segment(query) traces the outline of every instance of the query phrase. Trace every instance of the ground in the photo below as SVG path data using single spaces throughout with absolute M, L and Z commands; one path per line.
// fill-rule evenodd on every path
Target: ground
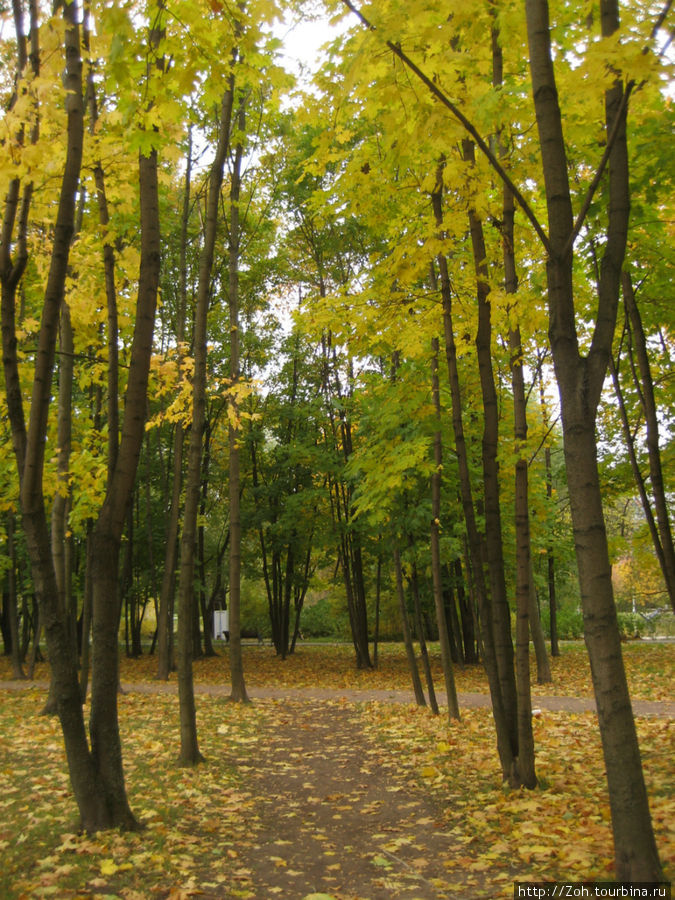
M 257 813 L 261 823 L 254 842 L 242 855 L 241 863 L 252 872 L 257 897 L 299 898 L 317 892 L 337 898 L 429 898 L 448 897 L 448 870 L 443 864 L 456 850 L 450 837 L 443 831 L 441 810 L 431 797 L 400 776 L 364 732 L 351 703 L 323 701 L 286 703 L 281 723 L 285 731 L 262 734 L 254 759 L 233 760 L 260 801 Z
M 207 763 L 192 770 L 176 769 L 177 684 L 152 681 L 149 661 L 124 669 L 120 711 L 130 802 L 146 828 L 141 834 L 78 835 L 72 826 L 72 806 L 57 722 L 38 716 L 46 685 L 0 682 L 0 853 L 7 856 L 0 872 L 0 899 L 113 900 L 219 900 L 284 898 L 288 900 L 392 900 L 396 898 L 486 900 L 513 896 L 514 880 L 611 878 L 612 848 L 602 760 L 589 696 L 556 696 L 570 687 L 573 659 L 568 657 L 556 683 L 535 699 L 535 727 L 541 787 L 533 793 L 501 790 L 488 700 L 476 673 L 460 674 L 462 722 L 455 723 L 415 706 L 404 682 L 385 670 L 381 675 L 345 675 L 336 651 L 306 649 L 293 668 L 266 668 L 268 652 L 251 650 L 250 705 L 229 703 L 229 683 L 219 675 L 224 659 L 196 666 L 200 744 Z M 641 653 L 633 668 L 634 703 L 663 861 L 671 867 L 674 857 L 672 819 L 674 812 L 668 757 L 675 707 L 668 699 L 674 654 L 665 649 Z

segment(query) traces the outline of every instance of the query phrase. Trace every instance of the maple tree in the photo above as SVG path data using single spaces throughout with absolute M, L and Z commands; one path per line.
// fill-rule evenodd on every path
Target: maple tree
M 595 417 L 606 370 L 618 302 L 619 275 L 624 256 L 628 223 L 628 178 L 625 119 L 626 105 L 636 82 L 629 73 L 624 87 L 615 72 L 633 68 L 635 56 L 615 60 L 606 73 L 596 69 L 597 94 L 606 99 L 606 147 L 574 220 L 567 155 L 557 97 L 556 69 L 566 69 L 566 64 L 554 66 L 547 3 L 528 3 L 529 76 L 537 119 L 543 176 L 542 191 L 548 210 L 548 235 L 531 205 L 473 123 L 494 118 L 482 95 L 463 90 L 479 58 L 474 51 L 470 61 L 461 56 L 462 40 L 471 38 L 476 25 L 458 12 L 449 18 L 450 44 L 461 52 L 452 90 L 427 74 L 440 45 L 434 35 L 440 20 L 429 16 L 429 39 L 417 31 L 411 40 L 427 54 L 423 70 L 403 48 L 406 28 L 392 9 L 378 9 L 376 25 L 350 2 L 344 3 L 372 33 L 383 33 L 382 43 L 424 84 L 429 94 L 449 112 L 480 150 L 487 163 L 505 183 L 539 237 L 547 255 L 549 334 L 561 401 L 568 484 L 576 542 L 586 638 L 592 660 L 613 810 L 617 873 L 622 877 L 659 877 L 660 869 L 653 842 L 636 741 L 621 659 L 596 461 Z M 580 352 L 573 282 L 574 245 L 607 169 L 605 201 L 609 219 L 598 283 L 598 308 L 592 320 L 593 333 L 588 353 Z M 500 586 L 501 563 L 494 554 L 500 529 L 494 489 L 486 497 L 486 524 L 493 591 Z M 470 197 L 471 234 L 478 277 L 479 299 L 486 294 L 487 262 L 479 221 Z M 618 7 L 610 3 L 601 5 L 603 47 L 620 31 Z M 495 405 L 488 392 L 489 378 L 482 378 L 485 413 Z M 611 695 L 614 713 L 619 704 L 625 713 L 620 726 L 606 701 Z M 473 160 L 472 145 L 464 137 L 462 156 Z M 474 572 L 483 568 L 479 552 L 474 553 Z M 383 73 L 378 61 L 367 85 Z M 495 612 L 500 612 L 503 590 L 497 590 Z M 364 76 L 352 70 L 349 78 L 358 83 Z M 488 606 L 480 608 L 488 631 Z M 641 810 L 637 818 L 628 811 L 633 803 Z M 446 120 L 441 126 L 446 136 L 453 128 Z M 486 488 L 492 484 L 490 470 L 486 464 Z M 370 35 L 361 39 L 359 50 L 368 42 Z M 478 336 L 485 327 L 479 318 Z M 451 91 L 461 102 L 450 99 Z M 445 224 L 437 214 L 437 225 Z M 361 164 L 361 172 L 371 172 Z
M 250 594 L 266 595 L 276 652 L 289 663 L 311 587 L 327 587 L 346 611 L 358 669 L 375 683 L 382 598 L 400 613 L 409 669 L 418 703 L 426 703 L 413 639 L 417 640 L 431 708 L 438 710 L 435 680 L 442 677 L 454 716 L 452 660 L 474 661 L 478 644 L 488 672 L 502 775 L 513 784 L 535 785 L 529 639 L 535 638 L 539 681 L 547 677 L 533 591 L 548 587 L 552 646 L 558 594 L 565 591 L 566 532 L 575 532 L 584 615 L 608 775 L 618 877 L 660 878 L 619 640 L 609 565 L 634 594 L 623 540 L 607 543 L 604 526 L 613 498 L 636 490 L 612 455 L 622 429 L 661 571 L 641 592 L 672 588 L 672 538 L 666 500 L 672 393 L 666 380 L 672 341 L 668 312 L 651 299 L 668 294 L 668 182 L 654 190 L 653 166 L 669 167 L 658 117 L 673 113 L 660 81 L 669 61 L 654 43 L 667 14 L 602 0 L 599 31 L 572 2 L 550 24 L 544 0 L 528 2 L 528 18 L 509 1 L 450 10 L 428 0 L 403 19 L 397 3 L 378 3 L 356 11 L 368 24 L 340 37 L 299 109 L 279 110 L 290 81 L 277 65 L 270 23 L 281 9 L 262 3 L 179 3 L 62 4 L 49 20 L 35 3 L 17 4 L 12 39 L 3 42 L 7 137 L 2 146 L 3 219 L 0 260 L 5 401 L 16 466 L 2 449 L 0 500 L 7 542 L 3 634 L 19 676 L 32 628 L 35 662 L 43 626 L 74 785 L 85 829 L 137 824 L 126 798 L 118 717 L 118 641 L 123 610 L 128 654 L 142 655 L 145 610 L 157 606 L 158 673 L 165 680 L 172 666 L 173 588 L 178 581 L 182 762 L 198 762 L 192 657 L 211 652 L 211 612 L 229 593 L 232 698 L 247 700 L 241 626 Z M 560 396 L 566 471 L 555 471 L 553 455 L 561 436 L 552 407 L 546 328 Z M 91 748 L 80 703 L 87 692 L 92 621 Z M 611 354 L 620 405 L 603 398 Z M 42 627 L 29 612 L 31 587 L 39 597 Z M 32 584 L 20 584 L 24 552 L 31 558 Z M 75 618 L 82 622 L 82 667 L 79 676 Z M 437 667 L 429 636 L 441 638 L 442 668 Z M 624 330 L 614 334 L 623 289 Z M 628 218 L 629 200 L 642 212 L 636 226 Z M 278 309 L 292 296 L 293 324 Z M 636 536 L 630 550 L 641 560 L 644 548 Z
M 235 100 L 235 71 L 230 74 L 221 102 L 217 130 L 217 141 L 215 155 L 209 174 L 205 206 L 205 227 L 200 259 L 194 321 L 193 340 L 194 365 L 192 379 L 192 404 L 191 423 L 180 561 L 178 640 L 178 664 L 181 718 L 181 764 L 192 765 L 202 760 L 197 743 L 196 713 L 192 677 L 193 636 L 192 632 L 194 585 L 194 564 L 197 520 L 200 498 L 204 426 L 205 422 L 207 363 L 207 317 L 218 223 L 218 212 L 225 164 L 228 152 Z M 237 639 L 238 621 L 233 621 L 229 627 Z M 232 67 L 236 62 L 237 52 L 236 47 L 232 52 Z

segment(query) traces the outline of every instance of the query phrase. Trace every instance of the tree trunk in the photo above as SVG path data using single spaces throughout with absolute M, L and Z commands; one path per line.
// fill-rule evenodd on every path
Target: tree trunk
M 547 578 L 549 605 L 549 626 L 551 646 L 551 655 L 555 657 L 560 655 L 557 622 L 557 607 L 555 577 L 555 557 L 553 542 L 549 536 L 547 540 L 546 556 L 547 566 Z M 546 481 L 546 493 L 549 507 L 552 503 L 553 493 L 553 479 L 551 455 L 551 450 L 547 440 L 544 450 Z M 539 392 L 542 421 L 548 432 L 548 412 L 545 397 L 543 375 L 540 365 L 539 372 Z
M 624 433 L 634 474 L 646 519 L 649 525 L 655 550 L 663 575 L 671 605 L 675 612 L 675 552 L 663 474 L 659 444 L 659 430 L 658 415 L 645 335 L 631 279 L 629 273 L 622 272 L 622 288 L 626 315 L 637 360 L 637 372 L 632 368 L 646 424 L 646 440 L 649 464 L 649 478 L 654 512 L 638 465 L 632 433 L 628 425 L 627 414 L 623 403 L 617 371 L 612 365 L 612 373 L 624 427 Z
M 216 655 L 212 642 L 213 624 L 214 597 L 212 596 L 207 599 L 206 588 L 207 583 L 205 549 L 206 517 L 209 486 L 211 451 L 211 425 L 207 414 L 204 430 L 204 453 L 202 474 L 200 488 L 199 522 L 198 527 L 198 557 L 200 590 L 199 598 L 203 629 L 204 650 L 203 655 L 211 658 Z M 196 627 L 199 631 L 199 621 Z
M 19 226 L 17 261 L 10 260 L 10 249 L 18 204 L 19 186 L 16 180 L 10 183 L 3 221 L 1 259 L 3 360 L 8 409 L 20 483 L 20 502 L 35 591 L 46 633 L 54 693 L 64 738 L 69 773 L 83 828 L 91 830 L 111 824 L 97 771 L 87 744 L 77 673 L 77 656 L 73 654 L 70 631 L 62 613 L 53 561 L 43 493 L 43 471 L 46 434 L 60 312 L 64 296 L 71 239 L 74 230 L 75 206 L 83 149 L 83 110 L 80 41 L 76 7 L 74 3 L 63 5 L 67 129 L 67 148 L 44 298 L 35 367 L 29 424 L 26 431 L 18 367 L 15 316 L 16 289 L 27 260 L 25 238 L 30 190 L 25 189 Z M 37 40 L 37 22 L 32 23 L 33 36 Z
M 397 591 L 403 636 L 407 659 L 417 706 L 427 706 L 422 686 L 414 650 L 406 606 L 401 562 L 399 549 L 394 548 L 394 559 Z
M 440 424 L 441 410 L 438 371 L 438 362 L 439 342 L 438 338 L 432 338 L 432 392 L 436 417 L 436 430 L 434 434 L 434 470 L 431 480 L 432 497 L 431 552 L 433 591 L 440 646 L 441 657 L 448 703 L 448 714 L 450 718 L 459 718 L 460 716 L 452 663 L 450 642 L 443 598 L 442 573 L 440 547 L 441 484 L 443 463 Z
M 509 326 L 510 364 L 514 414 L 514 443 L 517 458 L 514 469 L 516 568 L 516 679 L 518 743 L 518 777 L 523 786 L 532 789 L 537 785 L 532 717 L 529 650 L 530 602 L 533 595 L 530 535 L 528 465 L 526 455 L 527 429 L 527 404 L 523 373 L 523 352 L 520 327 L 517 321 Z M 516 296 L 518 288 L 514 238 L 515 206 L 513 194 L 507 186 L 503 184 L 502 217 L 502 255 L 504 271 L 504 289 L 507 294 Z M 503 82 L 503 58 L 498 25 L 494 23 L 492 33 L 493 69 L 493 84 L 500 87 Z M 476 258 L 477 274 L 487 278 L 487 266 Z M 479 243 L 474 242 L 474 251 L 485 252 L 481 229 Z M 508 306 L 510 314 L 517 317 L 516 304 Z M 491 372 L 489 382 L 491 392 L 494 392 L 494 381 Z M 497 137 L 500 155 L 505 156 L 504 148 Z M 491 358 L 489 354 L 485 363 L 491 367 Z M 496 449 L 491 465 L 496 466 Z M 492 427 L 496 430 L 496 420 Z
M 172 487 L 169 518 L 167 528 L 165 554 L 159 605 L 157 655 L 158 660 L 157 679 L 167 680 L 173 664 L 172 654 L 173 612 L 176 579 L 183 470 L 184 428 L 182 422 L 176 422 L 174 427 Z M 188 134 L 188 144 L 181 225 L 180 266 L 180 288 L 176 338 L 180 349 L 185 339 L 185 325 L 187 301 L 187 253 L 192 163 L 192 129 Z
M 476 295 L 478 311 L 478 327 L 475 341 L 480 379 L 483 409 L 483 437 L 482 442 L 483 484 L 487 560 L 490 583 L 490 594 L 495 651 L 503 704 L 514 756 L 518 756 L 518 702 L 516 688 L 510 614 L 505 581 L 497 452 L 499 439 L 499 416 L 492 364 L 492 329 L 486 249 L 482 222 L 474 209 L 469 207 L 469 223 L 476 278 Z M 472 142 L 465 140 L 463 144 L 463 158 L 474 165 L 474 148 Z
M 515 739 L 507 715 L 501 686 L 494 639 L 492 609 L 484 574 L 484 555 L 483 542 L 477 526 L 473 497 L 468 451 L 463 427 L 462 398 L 453 325 L 452 294 L 447 260 L 444 254 L 439 254 L 437 259 L 440 273 L 440 286 L 443 311 L 446 358 L 452 403 L 452 420 L 459 476 L 461 502 L 464 515 L 473 583 L 481 619 L 480 626 L 483 645 L 483 660 L 488 678 L 497 738 L 497 745 L 504 780 L 512 780 L 516 754 Z M 442 171 L 439 170 L 438 188 L 431 197 L 437 225 L 441 228 L 443 219 L 442 204 Z
M 14 535 L 15 520 L 14 513 L 10 511 L 7 516 L 7 553 L 9 560 L 9 566 L 7 575 L 8 585 L 6 600 L 8 604 L 8 619 L 11 647 L 12 678 L 21 680 L 27 678 L 22 666 L 21 645 L 18 626 L 18 604 L 16 570 L 16 551 Z
M 183 473 L 184 429 L 182 423 L 176 422 L 173 443 L 173 459 L 172 488 L 169 517 L 167 528 L 165 553 L 159 604 L 157 651 L 157 679 L 168 680 L 169 674 L 173 666 L 171 637 L 173 630 L 173 602 L 176 580 L 176 564 L 178 556 L 178 541 Z
M 537 684 L 543 684 L 552 683 L 552 674 L 539 611 L 532 558 L 531 553 L 529 562 L 530 572 L 529 583 L 530 587 L 529 594 L 529 621 L 531 638 L 534 645 L 537 669 Z
M 367 669 L 372 668 L 372 662 L 370 658 L 366 597 L 362 552 L 359 535 L 354 533 L 350 536 L 349 543 L 353 587 L 354 591 L 354 625 L 353 634 L 357 651 L 357 667 Z
M 476 620 L 475 611 L 470 592 L 465 584 L 462 568 L 461 556 L 456 556 L 453 565 L 453 572 L 448 572 L 450 578 L 454 579 L 454 586 L 461 619 L 462 641 L 464 648 L 464 663 L 469 664 L 475 664 L 479 662 L 476 638 Z
M 378 550 L 376 577 L 375 610 L 375 617 L 373 643 L 373 668 L 378 669 L 378 664 L 379 632 L 380 620 L 381 585 L 382 567 L 382 555 Z
M 230 699 L 235 702 L 249 702 L 244 676 L 241 640 L 241 527 L 240 504 L 240 436 L 239 409 L 235 393 L 230 401 L 231 413 L 229 427 L 229 483 L 230 539 L 229 577 L 230 587 L 229 621 L 230 633 L 229 651 L 230 661 L 231 691 Z M 229 271 L 230 365 L 230 382 L 235 391 L 240 378 L 239 293 L 240 220 L 239 209 L 243 148 L 240 141 L 236 147 L 231 181 L 230 198 Z M 242 96 L 237 117 L 237 127 L 243 135 L 245 129 L 245 100 Z
M 463 667 L 465 662 L 461 628 L 457 608 L 457 602 L 453 582 L 447 576 L 449 570 L 446 566 L 446 581 L 443 587 L 443 600 L 445 619 L 449 636 L 451 657 L 453 662 L 458 664 Z
M 80 684 L 80 691 L 83 704 L 86 700 L 88 688 L 91 648 L 91 643 L 90 639 L 92 623 L 93 587 L 91 572 L 91 542 L 92 524 L 90 520 L 87 524 L 87 532 L 85 550 L 85 578 L 81 625 Z
M 419 584 L 416 565 L 413 561 L 409 583 L 413 599 L 414 622 L 420 647 L 420 654 L 422 662 L 422 666 L 425 676 L 429 698 L 429 705 L 433 714 L 437 715 L 439 711 L 433 680 L 424 630 L 419 592 Z M 413 547 L 412 538 L 410 538 L 410 546 Z
M 554 71 L 547 0 L 526 0 L 526 8 L 532 87 L 538 127 L 548 211 L 550 255 L 547 267 L 549 314 L 549 335 L 560 394 L 565 458 L 584 621 L 585 639 L 589 654 L 608 783 L 614 841 L 616 878 L 621 881 L 661 881 L 663 876 L 653 832 L 630 698 L 622 659 L 598 469 L 595 428 L 597 409 L 609 358 L 617 313 L 621 266 L 624 260 L 629 212 L 629 186 L 623 85 L 618 81 L 605 93 L 609 172 L 608 229 L 598 287 L 598 309 L 590 352 L 584 357 L 580 353 L 576 328 L 572 272 L 574 236 L 580 226 L 574 224 L 564 139 Z M 617 0 L 603 0 L 601 7 L 603 36 L 612 35 L 619 28 Z
M 131 828 L 137 825 L 128 805 L 124 780 L 118 721 L 117 698 L 119 671 L 117 636 L 119 622 L 118 573 L 121 537 L 133 490 L 144 435 L 147 406 L 147 389 L 159 279 L 161 241 L 160 237 L 157 169 L 157 153 L 154 149 L 147 155 L 139 154 L 141 247 L 140 268 L 134 332 L 125 401 L 125 412 L 119 450 L 105 499 L 92 533 L 93 625 L 92 682 L 90 728 L 93 759 L 101 778 L 109 816 L 108 824 Z
M 68 517 L 70 508 L 70 495 L 69 472 L 72 424 L 73 348 L 73 338 L 69 307 L 65 301 L 62 305 L 60 322 L 57 433 L 58 448 L 57 457 L 57 469 L 58 487 L 52 504 L 51 525 L 51 538 L 52 554 L 61 610 L 64 621 L 71 632 L 72 652 L 77 656 L 77 647 L 75 627 L 76 611 L 72 607 L 72 594 L 71 589 Z M 56 713 L 56 700 L 51 687 L 43 712 L 49 715 Z
M 192 664 L 194 647 L 192 630 L 195 606 L 194 562 L 197 539 L 197 523 L 202 481 L 202 453 L 206 414 L 207 346 L 207 320 L 218 219 L 218 213 L 225 161 L 228 153 L 234 94 L 234 75 L 230 75 L 229 85 L 222 98 L 216 152 L 209 176 L 204 237 L 199 266 L 199 277 L 195 315 L 193 347 L 194 359 L 192 402 L 192 414 L 183 518 L 179 586 L 179 607 L 177 652 L 181 734 L 180 764 L 188 766 L 204 761 L 198 747 Z

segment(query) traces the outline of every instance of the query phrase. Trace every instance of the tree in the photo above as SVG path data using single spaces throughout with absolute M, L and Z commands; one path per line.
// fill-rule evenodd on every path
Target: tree
M 283 192 L 285 204 L 291 223 L 285 242 L 289 249 L 292 275 L 303 288 L 301 310 L 304 330 L 313 337 L 319 349 L 320 384 L 324 405 L 323 441 L 327 466 L 325 473 L 339 564 L 343 580 L 357 667 L 371 669 L 363 537 L 354 519 L 353 486 L 343 474 L 354 449 L 350 404 L 355 380 L 354 355 L 348 341 L 342 341 L 329 325 L 316 325 L 315 315 L 331 292 L 346 289 L 350 280 L 361 268 L 370 236 L 354 216 L 343 220 L 340 215 L 329 215 L 326 208 L 317 209 L 317 200 L 322 194 L 322 179 L 314 175 L 305 164 L 317 131 L 316 125 L 306 125 L 290 138 L 286 178 Z
M 241 377 L 240 362 L 239 312 L 240 308 L 239 279 L 241 224 L 239 204 L 241 193 L 241 178 L 246 120 L 246 95 L 240 90 L 237 104 L 236 121 L 239 134 L 234 149 L 229 198 L 230 203 L 228 256 L 229 264 L 228 298 L 230 337 L 230 382 L 232 393 L 231 405 L 228 412 L 229 462 L 230 553 L 229 558 L 230 610 L 230 651 L 231 699 L 236 702 L 249 702 L 245 684 L 241 646 L 241 545 L 240 488 L 240 431 L 239 404 L 235 394 Z
M 667 501 L 659 439 L 659 416 L 645 333 L 630 273 L 622 272 L 622 292 L 624 301 L 625 319 L 624 330 L 626 359 L 645 425 L 649 477 L 644 476 L 640 464 L 635 433 L 635 426 L 631 427 L 624 390 L 621 385 L 619 361 L 611 357 L 609 365 L 618 404 L 623 434 L 634 478 L 672 608 L 675 612 L 675 552 Z M 652 496 L 646 484 L 648 479 Z
M 610 71 L 605 93 L 606 149 L 598 173 L 608 164 L 607 231 L 598 287 L 598 308 L 590 351 L 585 355 L 580 350 L 573 281 L 574 243 L 585 217 L 584 207 L 574 221 L 569 173 L 553 58 L 547 0 L 528 0 L 526 6 L 532 87 L 540 142 L 549 224 L 547 275 L 550 340 L 560 397 L 566 464 L 584 618 L 584 634 L 589 653 L 608 780 L 614 837 L 616 876 L 622 880 L 660 880 L 662 873 L 653 834 L 636 733 L 621 654 L 599 480 L 595 423 L 600 394 L 608 364 L 617 313 L 621 268 L 624 260 L 630 203 L 626 133 L 626 107 L 634 83 L 625 82 L 618 71 Z M 606 40 L 619 30 L 618 3 L 608 0 L 601 4 L 601 31 Z M 593 184 L 587 196 L 591 202 Z
M 160 233 L 158 177 L 158 153 L 151 128 L 138 154 L 138 175 L 140 206 L 140 262 L 134 331 L 125 398 L 125 409 L 120 442 L 104 501 L 93 529 L 90 560 L 93 588 L 93 667 L 90 727 L 92 754 L 99 771 L 108 812 L 107 820 L 99 823 L 99 827 L 114 825 L 132 828 L 137 826 L 126 797 L 117 709 L 119 599 L 117 589 L 120 545 L 144 436 L 147 407 L 147 392 L 160 270 Z M 161 38 L 161 19 L 163 8 L 161 1 L 154 9 L 149 39 L 147 76 L 150 83 L 155 72 L 161 73 L 163 66 L 157 51 Z
M 157 678 L 167 680 L 173 663 L 173 614 L 178 550 L 182 484 L 185 428 L 182 419 L 174 423 L 169 521 L 167 525 L 165 553 L 157 617 L 157 657 L 158 663 Z M 188 272 L 187 253 L 192 165 L 192 131 L 190 130 L 187 148 L 179 247 L 179 287 L 176 299 L 176 315 L 175 334 L 179 352 L 184 346 L 187 308 Z
M 75 223 L 75 206 L 83 152 L 84 114 L 80 36 L 76 3 L 66 3 L 63 7 L 64 32 L 62 48 L 66 63 L 66 84 L 69 91 L 65 106 L 67 125 L 67 150 L 61 181 L 48 277 L 44 293 L 29 418 L 26 428 L 18 360 L 15 309 L 17 288 L 28 261 L 27 237 L 28 221 L 33 185 L 29 182 L 23 184 L 23 197 L 16 238 L 15 231 L 22 185 L 20 174 L 11 177 L 3 217 L 1 262 L 3 359 L 7 404 L 20 483 L 20 501 L 23 525 L 26 533 L 35 589 L 44 619 L 52 671 L 53 693 L 62 727 L 71 780 L 84 829 L 97 828 L 109 814 L 95 763 L 88 749 L 81 706 L 76 661 L 72 652 L 71 636 L 63 613 L 51 549 L 43 491 L 45 441 L 59 319 L 64 295 L 70 245 Z M 17 42 L 17 74 L 13 108 L 25 75 L 28 59 L 23 7 L 15 3 L 15 27 Z M 40 56 L 37 8 L 32 6 L 30 19 L 31 60 L 33 75 L 37 74 Z M 17 138 L 19 145 L 23 144 L 26 126 L 21 124 Z M 37 141 L 37 119 L 33 119 L 33 139 Z M 13 244 L 17 251 L 15 258 L 11 257 Z
M 453 718 L 459 718 L 459 709 L 452 666 L 450 643 L 443 599 L 440 541 L 441 490 L 442 458 L 441 411 L 438 371 L 439 338 L 432 338 L 432 360 L 431 364 L 433 401 L 437 422 L 437 426 L 434 435 L 434 456 L 435 470 L 431 476 L 432 498 L 431 547 L 433 590 L 442 660 L 448 705 L 448 714 Z
M 153 129 L 141 127 L 138 158 L 140 191 L 141 251 L 137 309 L 126 388 L 125 416 L 119 450 L 110 461 L 106 498 L 97 513 L 91 537 L 88 576 L 93 594 L 94 642 L 94 672 L 90 723 L 91 749 L 86 737 L 77 672 L 77 658 L 67 617 L 63 613 L 45 513 L 44 456 L 55 349 L 60 314 L 64 303 L 84 140 L 84 101 L 80 32 L 76 3 L 63 4 L 66 75 L 67 138 L 60 194 L 49 258 L 49 273 L 42 304 L 38 355 L 35 359 L 32 397 L 27 430 L 23 421 L 22 390 L 18 363 L 15 309 L 16 289 L 28 262 L 26 238 L 32 188 L 26 180 L 14 261 L 11 256 L 21 178 L 12 178 L 3 231 L 3 338 L 5 378 L 21 484 L 23 519 L 33 561 L 33 578 L 44 618 L 57 707 L 62 726 L 73 787 L 84 829 L 94 830 L 115 825 L 134 829 L 137 823 L 126 798 L 117 713 L 117 639 L 120 613 L 117 583 L 120 542 L 143 438 L 159 264 L 157 156 Z M 153 23 L 151 30 L 145 84 L 152 80 L 160 31 L 161 8 L 152 7 Z M 31 33 L 33 66 L 39 62 L 37 9 L 31 6 Z M 26 59 L 22 7 L 16 3 L 19 61 Z M 138 49 L 133 32 L 124 14 L 115 21 L 123 27 L 131 56 Z M 32 138 L 38 140 L 37 127 L 32 128 Z
M 587 644 L 591 661 L 612 807 L 617 877 L 659 880 L 661 872 L 652 831 L 636 735 L 621 656 L 599 482 L 595 430 L 596 413 L 611 348 L 628 223 L 629 195 L 625 121 L 627 102 L 635 83 L 629 78 L 624 86 L 620 72 L 631 64 L 618 56 L 595 83 L 605 102 L 605 150 L 575 219 L 572 212 L 572 192 L 557 88 L 547 0 L 531 0 L 526 4 L 531 86 L 537 120 L 549 228 L 546 234 L 534 211 L 472 121 L 449 97 L 437 78 L 430 78 L 403 49 L 400 40 L 384 40 L 389 49 L 426 87 L 431 95 L 461 124 L 489 164 L 507 186 L 535 230 L 547 255 L 549 335 L 561 401 L 565 453 Z M 608 221 L 598 288 L 598 306 L 588 353 L 581 351 L 573 277 L 574 245 L 607 168 L 606 206 Z M 619 28 L 618 4 L 609 1 L 601 5 L 601 32 L 607 46 Z M 347 0 L 342 0 L 372 32 L 373 25 Z
M 297 330 L 279 344 L 278 356 L 282 364 L 274 378 L 275 390 L 269 392 L 256 411 L 257 421 L 251 424 L 248 435 L 252 467 L 252 490 L 255 509 L 254 518 L 260 546 L 260 564 L 266 592 L 273 640 L 277 654 L 283 659 L 294 649 L 300 627 L 303 604 L 315 566 L 313 559 L 317 556 L 316 539 L 325 494 L 317 473 L 322 463 L 317 448 L 319 437 L 319 407 L 315 379 L 309 365 L 303 364 L 303 355 L 313 362 L 308 344 Z
M 194 566 L 197 518 L 200 498 L 203 440 L 205 420 L 207 363 L 207 317 L 218 222 L 218 212 L 225 162 L 228 153 L 235 91 L 235 78 L 233 72 L 222 98 L 218 126 L 215 157 L 210 169 L 206 202 L 205 231 L 201 254 L 195 312 L 194 337 L 194 366 L 192 384 L 193 396 L 186 493 L 181 544 L 179 596 L 178 666 L 181 719 L 181 747 L 180 760 L 183 765 L 194 765 L 202 760 L 197 741 L 195 704 L 192 677 L 192 628 L 194 593 Z M 233 67 L 237 57 L 233 52 Z

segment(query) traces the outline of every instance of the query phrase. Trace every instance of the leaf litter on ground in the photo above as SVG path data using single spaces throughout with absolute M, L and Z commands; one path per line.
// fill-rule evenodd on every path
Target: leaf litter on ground
M 0 854 L 5 862 L 0 873 L 0 895 L 4 898 L 143 898 L 308 896 L 312 893 L 336 898 L 415 897 L 457 896 L 469 898 L 511 896 L 513 880 L 611 878 L 612 841 L 601 751 L 594 715 L 546 711 L 534 720 L 540 788 L 531 792 L 505 791 L 500 782 L 490 711 L 467 708 L 458 724 L 410 705 L 350 704 L 348 741 L 342 704 L 260 701 L 243 707 L 216 697 L 198 698 L 200 744 L 208 763 L 195 769 L 177 768 L 178 707 L 175 696 L 131 694 L 119 697 L 125 764 L 131 806 L 147 827 L 139 834 L 78 835 L 58 722 L 40 715 L 45 692 L 31 689 L 3 695 L 0 710 Z M 651 717 L 637 720 L 657 839 L 667 872 L 674 870 L 671 719 Z M 247 647 L 247 681 L 335 687 L 336 675 L 351 662 L 345 648 L 304 646 L 297 659 L 280 663 L 267 648 Z M 304 756 L 303 744 L 326 715 L 340 721 L 346 747 L 354 745 L 354 733 L 365 729 L 358 746 L 363 781 L 356 793 L 338 786 L 322 793 L 315 782 L 316 768 L 302 776 L 315 753 Z M 665 678 L 672 677 L 672 647 L 642 646 L 625 652 L 634 695 L 665 698 Z M 345 863 L 345 849 L 331 840 L 329 830 L 364 822 L 368 839 L 360 838 L 360 864 L 370 886 L 362 893 Z M 270 881 L 260 894 L 263 863 L 282 881 L 303 882 L 302 847 L 321 847 L 320 874 L 307 892 L 288 893 Z M 375 683 L 404 688 L 396 651 L 385 648 L 380 673 L 342 672 L 341 689 Z M 561 662 L 554 661 L 554 694 L 583 693 L 583 655 L 568 647 Z M 402 799 L 414 812 L 400 831 L 375 825 L 383 806 Z M 303 829 L 303 815 L 329 809 L 329 828 Z M 201 677 L 220 681 L 223 658 L 195 666 Z M 376 799 L 361 796 L 373 772 L 388 781 Z M 465 681 L 457 669 L 459 691 L 480 689 L 480 677 L 472 671 Z M 149 669 L 147 658 L 140 662 L 123 660 L 126 678 Z M 437 849 L 442 871 L 430 863 L 435 838 L 441 834 L 446 849 Z M 419 814 L 412 807 L 423 800 L 432 806 Z M 291 854 L 288 837 L 302 845 Z
M 243 647 L 246 681 L 251 686 L 270 686 L 296 688 L 330 688 L 344 690 L 410 690 L 410 680 L 405 653 L 401 644 L 383 643 L 379 649 L 379 664 L 376 670 L 357 669 L 354 664 L 354 653 L 351 645 L 299 642 L 295 653 L 282 662 L 271 646 L 247 643 Z M 623 644 L 623 654 L 632 698 L 638 700 L 672 700 L 672 685 L 675 680 L 675 645 L 669 642 L 637 641 Z M 532 684 L 533 696 L 560 696 L 591 697 L 593 693 L 587 652 L 581 642 L 563 642 L 561 656 L 551 658 L 553 681 L 548 684 Z M 194 660 L 194 682 L 205 684 L 229 684 L 229 659 L 226 645 L 216 644 L 217 655 Z M 138 658 L 121 657 L 121 679 L 123 683 L 153 682 L 156 678 L 157 657 L 145 654 Z M 488 693 L 486 673 L 481 665 L 455 666 L 456 689 L 463 693 Z M 439 685 L 443 682 L 438 644 L 430 644 L 430 657 L 434 678 Z M 0 656 L 0 681 L 12 678 L 9 658 Z M 49 678 L 48 664 L 38 663 L 35 679 Z M 532 671 L 536 673 L 536 663 L 532 654 Z M 176 681 L 173 673 L 169 680 Z

